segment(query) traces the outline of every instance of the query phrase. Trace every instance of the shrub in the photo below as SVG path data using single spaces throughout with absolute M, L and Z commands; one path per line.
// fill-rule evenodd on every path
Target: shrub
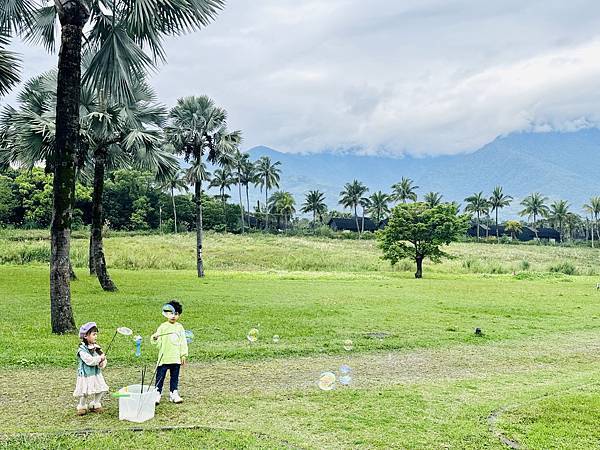
M 577 270 L 576 268 L 571 262 L 567 261 L 563 261 L 563 262 L 550 266 L 549 271 L 555 273 L 562 273 L 568 275 L 575 275 L 577 274 Z
M 530 269 L 530 263 L 526 260 L 522 260 L 520 264 L 520 268 L 522 271 L 526 271 Z

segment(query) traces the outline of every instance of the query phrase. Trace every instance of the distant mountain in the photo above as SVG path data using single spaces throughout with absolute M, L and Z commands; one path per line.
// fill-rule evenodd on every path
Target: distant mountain
M 408 157 L 398 158 L 327 153 L 313 154 L 297 154 L 283 153 L 264 146 L 255 147 L 249 150 L 253 160 L 265 155 L 282 162 L 282 179 L 281 188 L 294 194 L 299 205 L 302 201 L 305 193 L 312 188 L 326 192 L 328 207 L 340 209 L 337 200 L 344 184 L 354 179 L 360 180 L 370 188 L 370 192 L 380 190 L 389 193 L 391 185 L 405 176 L 412 178 L 419 187 L 418 194 L 422 196 L 429 191 L 440 191 L 446 200 L 454 200 L 461 203 L 466 196 L 479 191 L 489 194 L 495 185 L 502 185 L 505 192 L 515 197 L 516 201 L 503 215 L 514 215 L 519 209 L 518 202 L 531 192 L 539 191 L 553 200 L 564 199 L 570 202 L 574 211 L 580 212 L 582 205 L 593 195 L 600 195 L 600 129 L 586 129 L 574 132 L 516 133 L 498 138 L 473 153 L 460 155 L 419 158 Z M 253 205 L 260 198 L 260 192 L 252 192 Z

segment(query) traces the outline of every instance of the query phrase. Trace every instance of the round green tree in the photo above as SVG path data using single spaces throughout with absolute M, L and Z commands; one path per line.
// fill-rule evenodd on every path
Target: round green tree
M 383 258 L 389 260 L 393 266 L 401 259 L 411 259 L 415 261 L 417 269 L 414 278 L 422 278 L 422 260 L 427 257 L 436 262 L 449 255 L 442 250 L 442 246 L 448 245 L 465 234 L 468 227 L 469 218 L 465 215 L 459 215 L 457 205 L 453 203 L 442 203 L 432 208 L 425 203 L 420 202 L 408 204 L 400 204 L 393 209 L 392 214 L 386 227 L 378 233 L 379 244 L 383 252 Z

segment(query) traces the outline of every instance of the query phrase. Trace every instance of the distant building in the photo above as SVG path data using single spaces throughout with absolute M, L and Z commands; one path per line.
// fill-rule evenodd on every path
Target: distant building
M 483 224 L 479 224 L 479 237 L 487 237 L 485 236 L 493 237 L 500 236 L 498 237 L 506 236 L 511 237 L 511 233 L 505 229 L 505 228 L 502 224 L 497 227 L 494 225 L 487 226 Z M 556 229 L 542 227 L 537 229 L 537 237 L 541 240 L 561 242 L 560 234 Z M 536 231 L 533 227 L 524 226 L 519 234 L 516 235 L 517 240 L 525 242 L 530 241 L 536 238 Z M 466 234 L 471 237 L 477 237 L 477 224 L 472 224 Z
M 358 230 L 355 218 L 331 218 L 328 223 L 328 225 L 332 230 L 337 231 L 352 231 L 356 232 L 363 229 L 362 221 L 362 217 L 358 217 L 358 225 L 359 229 Z M 364 219 L 364 231 L 368 231 L 373 232 L 378 228 L 374 222 L 370 218 L 366 217 Z

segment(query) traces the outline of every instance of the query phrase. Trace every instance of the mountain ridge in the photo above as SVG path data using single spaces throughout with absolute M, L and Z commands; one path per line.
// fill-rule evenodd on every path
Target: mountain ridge
M 265 146 L 258 146 L 247 150 L 253 160 L 261 156 L 268 156 L 282 163 L 281 189 L 289 191 L 295 196 L 298 204 L 302 203 L 305 193 L 312 188 L 325 192 L 329 208 L 341 209 L 336 202 L 345 183 L 357 178 L 369 187 L 371 193 L 378 190 L 389 192 L 392 184 L 400 180 L 402 176 L 410 177 L 419 187 L 418 192 L 420 199 L 427 191 L 440 191 L 444 196 L 444 200 L 462 202 L 466 196 L 481 191 L 488 195 L 496 185 L 503 186 L 504 192 L 516 198 L 512 205 L 504 211 L 509 215 L 515 215 L 519 208 L 518 202 L 531 192 L 540 192 L 552 200 L 565 199 L 572 205 L 573 211 L 581 212 L 582 206 L 593 195 L 600 195 L 599 176 L 596 172 L 600 166 L 600 129 L 592 128 L 569 132 L 521 132 L 499 137 L 472 153 L 417 158 L 409 156 L 395 157 L 360 155 L 352 153 L 284 153 Z

